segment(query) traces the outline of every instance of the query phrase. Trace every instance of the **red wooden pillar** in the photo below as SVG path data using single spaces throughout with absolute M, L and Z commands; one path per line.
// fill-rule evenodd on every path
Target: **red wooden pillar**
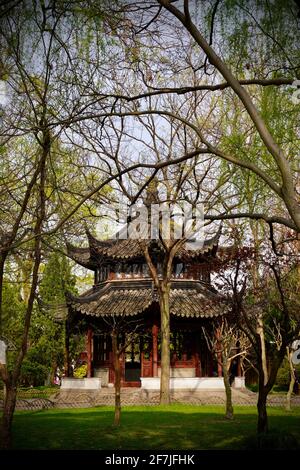
M 88 378 L 92 377 L 92 342 L 93 332 L 91 327 L 88 327 L 87 338 L 87 362 L 88 360 L 87 369 L 87 376 Z
M 115 379 L 114 372 L 113 354 L 113 352 L 111 351 L 109 351 L 109 383 L 114 384 Z
M 199 353 L 197 352 L 194 353 L 195 371 L 195 375 L 196 377 L 200 377 L 202 376 L 201 363 L 199 355 Z
M 126 383 L 125 371 L 126 373 L 126 353 L 124 352 L 120 355 L 120 359 L 121 365 L 120 364 L 121 372 L 121 382 L 123 385 L 125 381 Z
M 152 353 L 153 363 L 153 377 L 157 377 L 158 375 L 158 327 L 157 325 L 153 325 L 152 330 L 152 341 L 153 341 L 152 345 L 152 349 L 153 355 Z

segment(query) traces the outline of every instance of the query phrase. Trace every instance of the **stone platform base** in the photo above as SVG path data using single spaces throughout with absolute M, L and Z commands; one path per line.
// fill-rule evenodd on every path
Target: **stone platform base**
M 224 382 L 222 377 L 171 377 L 170 382 L 170 390 L 185 390 L 189 391 L 200 390 L 224 390 Z M 65 377 L 62 379 L 61 390 L 74 390 L 78 391 L 85 390 L 97 390 L 101 389 L 102 381 L 100 377 L 86 378 L 81 379 Z M 144 390 L 160 390 L 160 377 L 145 378 L 141 377 L 141 388 Z M 232 385 L 233 388 L 238 389 L 245 389 L 245 381 L 244 377 L 236 377 Z M 113 387 L 113 384 L 105 384 L 109 387 Z
M 185 390 L 189 391 L 202 390 L 225 390 L 223 377 L 170 377 L 170 390 Z M 160 378 L 158 377 L 145 378 L 141 377 L 141 388 L 145 390 L 160 390 Z M 232 388 L 237 389 L 245 389 L 245 377 L 235 377 Z
M 77 378 L 63 377 L 62 379 L 61 386 L 61 390 L 97 390 L 101 389 L 101 378 L 83 378 L 81 379 Z
M 195 377 L 183 378 L 178 377 L 170 379 L 170 389 L 173 390 L 224 390 L 224 382 L 222 377 Z M 141 378 L 141 388 L 147 390 L 160 390 L 160 377 L 154 377 L 152 378 Z

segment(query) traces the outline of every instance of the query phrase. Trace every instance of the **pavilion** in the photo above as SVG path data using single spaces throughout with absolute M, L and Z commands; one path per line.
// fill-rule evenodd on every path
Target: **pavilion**
M 158 390 L 160 385 L 160 313 L 157 292 L 147 266 L 139 240 L 114 238 L 104 241 L 98 240 L 88 232 L 88 247 L 67 246 L 69 257 L 82 266 L 94 272 L 94 286 L 80 296 L 68 296 L 68 324 L 71 331 L 80 321 L 85 325 L 86 337 L 86 351 L 83 358 L 87 365 L 87 380 L 65 379 L 62 388 L 96 388 L 114 385 L 114 372 L 111 339 L 106 320 L 112 317 L 117 318 L 121 316 L 139 320 L 143 325 L 143 332 L 135 335 L 122 356 L 122 386 Z M 208 347 L 203 330 L 210 331 L 214 328 L 213 321 L 218 317 L 231 314 L 228 302 L 211 286 L 211 275 L 218 250 L 220 232 L 212 238 L 205 241 L 201 249 L 189 250 L 184 244 L 174 258 L 170 297 L 171 333 L 171 380 L 170 385 L 172 389 L 223 389 L 222 368 Z M 160 274 L 163 255 L 163 249 L 158 240 L 148 240 L 149 252 Z M 236 387 L 243 386 L 240 364 L 237 362 L 234 373 Z

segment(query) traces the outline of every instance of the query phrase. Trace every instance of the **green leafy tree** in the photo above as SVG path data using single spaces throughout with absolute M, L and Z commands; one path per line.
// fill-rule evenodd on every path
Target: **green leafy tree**
M 72 273 L 70 263 L 65 256 L 58 253 L 53 253 L 46 264 L 40 286 L 39 293 L 40 300 L 39 304 L 39 308 L 36 313 L 37 319 L 33 317 L 32 330 L 31 335 L 34 340 L 34 347 L 29 351 L 28 360 L 32 358 L 42 365 L 46 366 L 48 381 L 53 381 L 54 372 L 58 366 L 62 370 L 64 363 L 65 333 L 65 326 L 66 306 L 65 295 L 66 291 L 76 293 L 75 284 L 75 277 Z

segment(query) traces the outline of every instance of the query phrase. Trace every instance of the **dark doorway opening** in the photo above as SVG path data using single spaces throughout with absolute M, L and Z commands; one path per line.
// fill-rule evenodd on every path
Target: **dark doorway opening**
M 127 347 L 125 351 L 125 375 L 124 379 L 126 384 L 131 385 L 140 386 L 141 368 L 141 349 L 140 338 L 137 334 L 131 343 Z

